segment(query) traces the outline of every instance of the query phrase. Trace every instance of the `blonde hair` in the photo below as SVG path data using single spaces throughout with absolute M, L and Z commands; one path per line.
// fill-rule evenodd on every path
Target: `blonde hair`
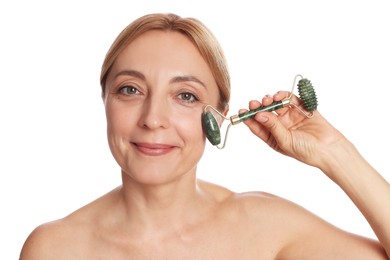
M 143 16 L 137 19 L 127 26 L 117 37 L 108 51 L 104 60 L 101 71 L 100 82 L 102 89 L 102 94 L 105 95 L 105 86 L 107 77 L 113 64 L 120 53 L 136 38 L 147 31 L 156 30 L 177 31 L 187 36 L 195 45 L 198 49 L 201 55 L 210 68 L 219 90 L 220 96 L 220 101 L 217 108 L 223 111 L 227 108 L 230 98 L 230 78 L 226 60 L 223 51 L 216 38 L 207 27 L 198 20 L 193 18 L 183 18 L 174 14 L 167 14 L 157 13 Z

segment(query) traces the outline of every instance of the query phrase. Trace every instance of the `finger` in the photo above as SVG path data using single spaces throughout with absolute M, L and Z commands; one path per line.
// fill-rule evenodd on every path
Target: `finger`
M 259 113 L 254 117 L 255 121 L 259 122 L 274 138 L 279 146 L 282 150 L 289 146 L 290 141 L 290 137 L 289 132 L 286 127 L 282 124 L 276 115 L 272 113 Z M 266 140 L 262 139 L 267 142 L 267 138 Z
M 263 97 L 262 100 L 262 104 L 263 106 L 267 106 L 270 105 L 273 101 L 274 103 L 274 100 L 272 96 L 271 95 L 267 95 Z
M 296 95 L 292 94 L 291 96 L 291 92 L 283 91 L 279 91 L 272 97 L 276 100 L 274 101 L 279 101 L 287 98 L 292 102 L 298 105 L 299 104 L 302 102 L 300 100 Z
M 252 119 L 248 119 L 250 120 L 245 120 L 244 123 L 245 124 L 248 126 L 252 133 L 259 137 L 260 138 L 264 139 L 266 135 L 264 127 L 256 121 Z M 249 108 L 250 110 L 254 110 L 262 106 L 262 103 L 260 101 L 256 100 L 251 100 L 249 103 Z M 246 109 L 240 109 L 238 113 L 240 114 L 249 111 Z
M 286 91 L 278 91 L 273 97 L 275 101 L 279 101 L 287 98 L 290 96 L 290 92 Z
M 269 95 L 267 95 L 263 97 L 262 102 L 260 102 L 257 100 L 251 100 L 249 103 L 249 108 L 250 110 L 254 110 L 260 107 L 261 106 L 265 106 L 270 105 L 273 101 L 273 97 Z M 244 110 L 240 110 L 239 114 L 240 113 L 245 112 Z
M 255 100 L 251 100 L 249 103 L 249 109 L 251 110 L 256 109 L 262 105 L 259 101 Z
M 249 103 L 249 108 L 250 110 L 254 110 L 261 106 L 262 105 L 259 101 L 255 100 L 251 100 Z M 248 109 L 239 109 L 238 114 L 240 114 L 244 113 L 248 111 Z
M 253 119 L 248 120 L 244 121 L 244 124 L 247 125 L 251 132 L 258 137 L 264 141 L 268 139 L 270 134 L 266 128 L 261 124 L 257 121 Z
M 279 101 L 287 99 L 290 95 L 290 92 L 286 91 L 278 91 L 273 97 L 274 101 Z M 289 109 L 288 105 L 287 107 L 282 108 L 275 111 L 277 113 L 275 114 L 281 115 L 285 114 Z

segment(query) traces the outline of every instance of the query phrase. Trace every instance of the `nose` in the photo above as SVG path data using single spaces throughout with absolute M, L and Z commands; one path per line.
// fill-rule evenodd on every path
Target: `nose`
M 169 124 L 169 106 L 166 101 L 161 100 L 157 100 L 150 98 L 144 104 L 142 108 L 141 115 L 139 119 L 139 126 L 143 128 L 153 129 L 164 128 L 168 128 Z

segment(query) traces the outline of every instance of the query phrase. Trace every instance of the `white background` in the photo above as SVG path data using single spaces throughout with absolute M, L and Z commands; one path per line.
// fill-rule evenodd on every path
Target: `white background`
M 104 55 L 119 32 L 134 19 L 151 12 L 171 12 L 200 19 L 214 32 L 225 50 L 229 63 L 233 87 L 230 115 L 247 106 L 248 100 L 257 99 L 281 89 L 289 90 L 295 75 L 299 73 L 311 80 L 316 89 L 319 101 L 319 110 L 356 145 L 364 156 L 386 179 L 390 181 L 388 108 L 390 80 L 390 49 L 389 31 L 390 21 L 388 1 L 230 1 L 120 1 L 25 1 L 3 1 L 0 5 L 0 206 L 0 259 L 17 259 L 23 243 L 30 232 L 39 224 L 62 217 L 109 191 L 120 184 L 120 172 L 109 151 L 106 139 L 104 107 L 100 98 L 99 74 Z M 227 145 L 223 151 L 209 146 L 199 168 L 199 177 L 226 186 L 235 191 L 263 190 L 289 199 L 303 206 L 341 228 L 370 237 L 375 237 L 361 214 L 339 188 L 316 169 L 275 153 L 259 140 L 258 141 L 243 124 L 232 127 Z

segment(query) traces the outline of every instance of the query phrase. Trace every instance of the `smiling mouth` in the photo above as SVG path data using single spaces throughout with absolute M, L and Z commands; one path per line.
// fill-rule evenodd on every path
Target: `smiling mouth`
M 164 144 L 141 143 L 132 143 L 135 148 L 140 152 L 145 155 L 152 156 L 159 156 L 164 155 L 169 153 L 175 149 L 175 146 Z

